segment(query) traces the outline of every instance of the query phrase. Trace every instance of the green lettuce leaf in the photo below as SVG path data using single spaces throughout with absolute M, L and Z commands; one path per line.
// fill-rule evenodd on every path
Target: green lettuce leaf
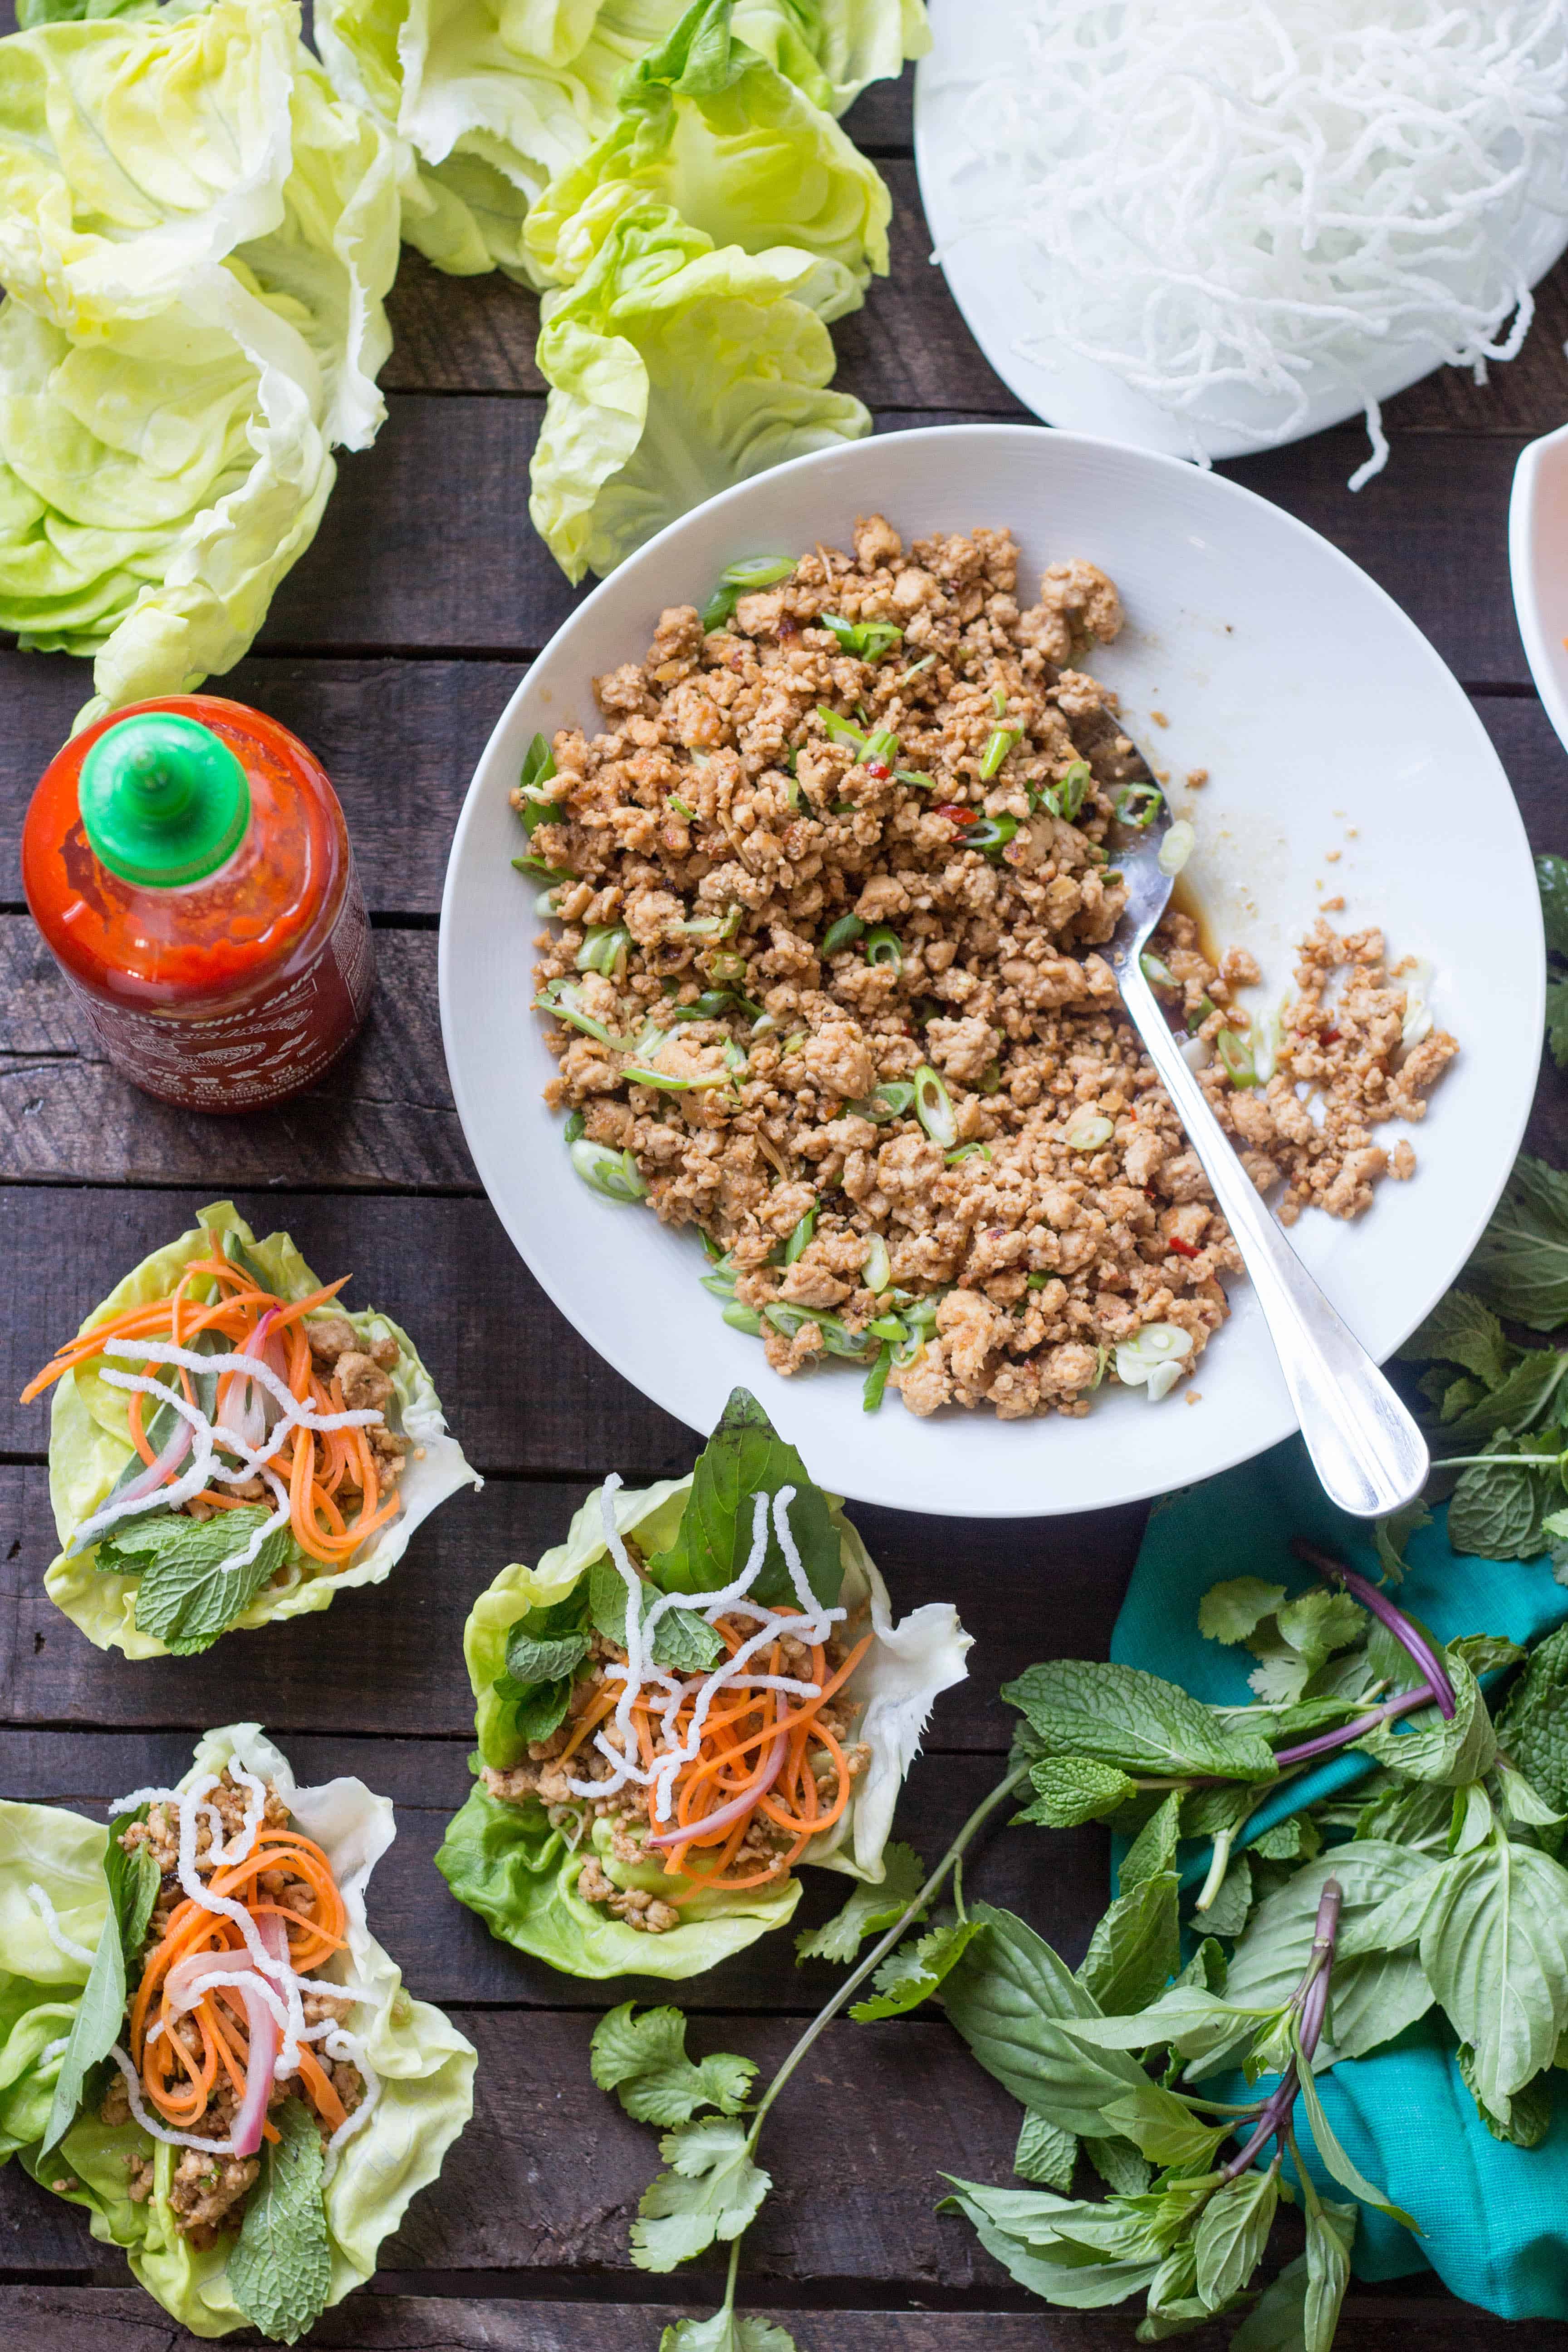
M 570 1973 L 596 1979 L 624 1973 L 680 1979 L 699 1972 L 789 1919 L 799 1899 L 799 1883 L 727 1895 L 702 1890 L 682 1904 L 680 1926 L 658 1937 L 627 1927 L 575 1892 L 589 1844 L 574 1847 L 536 1800 L 519 1804 L 497 1799 L 480 1781 L 449 1825 L 436 1862 L 458 1898 L 480 1915 L 497 1936 Z M 964 1676 L 968 1640 L 950 1606 L 929 1603 L 893 1625 L 885 1587 L 858 1533 L 832 1497 L 826 1500 L 839 1542 L 849 1635 L 869 1623 L 876 1639 L 845 1688 L 861 1709 L 851 1736 L 870 1747 L 871 1758 L 839 1822 L 807 1848 L 804 1860 L 880 1885 L 896 1800 L 936 1695 Z M 520 1619 L 554 1611 L 563 1622 L 574 1596 L 592 1590 L 594 1566 L 608 1558 L 597 1489 L 575 1513 L 565 1543 L 545 1553 L 535 1566 L 510 1565 L 475 1602 L 464 1631 L 465 1656 L 475 1697 L 479 1764 L 503 1771 L 526 1758 L 528 1739 L 514 1700 L 495 1688 L 506 1670 L 510 1632 Z M 652 1561 L 673 1549 L 693 1480 L 689 1478 L 613 1494 L 614 1524 Z M 611 1853 L 608 1824 L 599 1822 L 588 1836 L 605 1874 L 621 1885 L 669 1891 L 670 1882 L 658 1866 L 625 1864 Z
M 839 117 L 873 80 L 900 79 L 904 62 L 926 55 L 932 44 L 922 0 L 737 0 L 732 21 L 734 34 L 790 78 L 820 107 Z
M 618 216 L 639 203 L 667 205 L 719 247 L 734 244 L 753 254 L 785 244 L 837 262 L 850 274 L 855 300 L 873 274 L 886 275 L 890 199 L 879 174 L 816 102 L 731 33 L 732 0 L 696 0 L 665 42 L 643 59 L 623 87 L 616 124 L 584 159 L 557 175 L 529 214 L 524 239 L 542 280 L 570 284 L 583 275 Z
M 621 215 L 579 281 L 545 297 L 537 361 L 552 390 L 531 469 L 531 518 L 571 580 L 608 572 L 672 520 L 717 492 L 792 457 L 865 436 L 870 415 L 853 396 L 827 390 L 836 361 L 825 321 L 854 305 L 858 289 L 844 265 L 785 246 L 751 256 L 734 245 L 720 248 L 667 205 L 637 205 Z
M 311 541 L 334 479 L 333 446 L 367 446 L 385 413 L 374 379 L 391 345 L 383 305 L 397 260 L 398 155 L 374 121 L 340 103 L 301 41 L 293 0 L 214 0 L 207 9 L 42 23 L 0 44 L 0 275 L 13 298 L 0 313 L 0 623 L 28 646 L 96 656 L 93 716 L 131 700 L 187 690 L 246 653 L 279 582 Z
M 100 1507 L 135 1452 L 130 1438 L 125 1391 L 110 1388 L 90 1367 L 64 1376 L 55 1386 L 49 1451 L 50 1496 L 62 1550 L 47 1572 L 44 1587 L 57 1605 L 100 1648 L 117 1647 L 134 1659 L 164 1654 L 187 1639 L 205 1647 L 202 1632 L 188 1622 L 197 1601 L 188 1596 L 176 1618 L 150 1624 L 137 1618 L 141 1577 L 97 1564 L 103 1550 L 115 1559 L 132 1549 L 132 1521 L 73 1557 L 68 1549 L 76 1530 Z M 338 1591 L 384 1581 L 423 1519 L 464 1485 L 479 1483 L 445 1424 L 437 1391 L 405 1332 L 385 1317 L 367 1308 L 346 1317 L 367 1343 L 389 1335 L 399 1343 L 389 1416 L 424 1452 L 420 1459 L 411 1451 L 399 1486 L 404 1507 L 398 1517 L 376 1535 L 364 1556 L 344 1570 L 324 1575 L 289 1538 L 284 1559 L 285 1580 L 260 1588 L 231 1622 L 244 1629 L 325 1608 Z M 229 1202 L 201 1210 L 196 1226 L 140 1263 L 83 1322 L 82 1329 L 128 1307 L 166 1297 L 185 1265 L 236 1236 L 279 1296 L 298 1299 L 321 1286 L 287 1233 L 258 1240 Z
M 476 2053 L 437 2009 L 409 1998 L 395 1965 L 367 1930 L 364 1889 L 394 1834 L 392 1803 L 349 1777 L 301 1790 L 283 1756 L 255 1724 L 237 1724 L 205 1735 L 182 1786 L 234 1760 L 275 1784 L 300 1827 L 324 1848 L 345 1903 L 347 1947 L 318 1972 L 362 1989 L 346 2024 L 361 2042 L 381 2088 L 364 2125 L 340 2147 L 322 2189 L 331 2264 L 325 2303 L 332 2305 L 373 2273 L 383 2240 L 397 2227 L 412 2197 L 438 2175 L 445 2153 L 471 2114 Z M 175 2231 L 169 2199 L 178 2150 L 153 2142 L 134 2124 L 105 2126 L 89 2103 L 50 2156 L 25 2143 L 20 2159 L 35 2179 L 85 2208 L 95 2240 L 124 2248 L 134 2277 L 182 2325 L 198 2336 L 214 2337 L 249 2323 L 229 2275 L 229 2256 L 243 2241 L 232 2236 L 199 2251 Z M 0 1971 L 42 1969 L 44 1980 L 58 1977 L 71 2000 L 88 1971 L 56 1951 L 25 1891 L 30 1877 L 48 1887 L 66 1933 L 88 1945 L 103 1929 L 105 1830 L 60 1809 L 0 1805 Z M 143 2203 L 132 2203 L 127 2192 L 127 2158 L 153 2155 L 154 2187 Z M 89 1863 L 98 1886 L 90 1901 L 81 1892 Z M 10 2041 L 0 2048 L 0 2084 L 10 2060 Z M 52 2085 L 58 2057 L 38 2069 Z

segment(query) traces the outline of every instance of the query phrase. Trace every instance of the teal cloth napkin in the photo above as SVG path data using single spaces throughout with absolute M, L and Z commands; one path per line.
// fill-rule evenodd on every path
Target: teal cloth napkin
M 1568 2316 L 1568 2074 L 1552 2076 L 1554 2124 L 1541 2146 L 1526 2151 L 1493 2138 L 1458 2074 L 1447 2023 L 1435 2012 L 1382 2051 L 1333 2067 L 1320 2081 L 1327 2118 L 1354 2163 L 1421 2225 L 1420 2239 L 1363 2206 L 1353 2268 L 1365 2280 L 1392 2279 L 1432 2267 L 1455 2294 L 1507 2319 Z M 1111 1640 L 1112 1659 L 1163 1675 L 1208 1703 L 1247 1704 L 1250 1654 L 1203 1638 L 1196 1623 L 1199 1601 L 1214 1582 L 1246 1574 L 1285 1585 L 1292 1596 L 1319 1582 L 1289 1551 L 1290 1538 L 1302 1535 L 1373 1580 L 1381 1573 L 1369 1528 L 1341 1514 L 1323 1496 L 1299 1437 L 1249 1464 L 1173 1496 L 1153 1512 Z M 1408 1544 L 1400 1602 L 1443 1640 L 1486 1632 L 1530 1644 L 1568 1618 L 1568 1591 L 1555 1582 L 1548 1561 L 1501 1563 L 1456 1554 L 1447 1542 L 1446 1507 Z M 1370 1773 L 1372 1760 L 1342 1754 L 1300 1778 L 1258 1809 L 1248 1826 L 1252 1837 L 1294 1811 Z M 1343 2198 L 1315 2160 L 1308 2159 L 1320 2192 Z M 1311 2147 L 1304 2108 L 1297 2108 L 1298 2143 Z M 1184 1871 L 1189 1879 L 1206 1866 L 1202 1853 Z

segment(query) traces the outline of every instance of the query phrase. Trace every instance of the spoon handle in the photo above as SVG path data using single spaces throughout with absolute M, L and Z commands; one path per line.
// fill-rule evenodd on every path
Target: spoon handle
M 1120 974 L 1123 1002 L 1179 1117 L 1241 1252 L 1264 1314 L 1310 1455 L 1329 1498 L 1353 1517 L 1374 1518 L 1394 1511 L 1420 1493 L 1431 1466 L 1426 1441 L 1402 1402 L 1294 1252 L 1282 1229 L 1259 1196 L 1173 1035 L 1134 955 L 1127 957 Z

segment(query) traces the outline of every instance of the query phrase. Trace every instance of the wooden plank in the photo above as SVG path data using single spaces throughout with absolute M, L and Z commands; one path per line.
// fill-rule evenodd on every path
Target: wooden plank
M 291 1104 L 224 1121 L 155 1102 L 118 1075 L 107 1061 L 27 916 L 6 915 L 0 924 L 0 1177 L 41 1182 L 195 1181 L 216 1161 L 234 1183 L 297 1183 L 470 1192 L 479 1187 L 454 1109 L 439 1038 L 433 932 L 384 930 L 376 935 L 378 985 L 373 1010 L 361 1036 L 315 1087 Z
M 363 1738 L 291 1733 L 278 1723 L 270 1677 L 237 1662 L 229 1651 L 227 1691 L 206 1724 L 264 1716 L 304 1786 L 347 1774 L 396 1802 L 398 1835 L 372 1882 L 371 1922 L 416 1992 L 447 2006 L 598 2011 L 627 1999 L 667 2000 L 654 1980 L 628 1977 L 601 1983 L 568 1977 L 495 1939 L 479 1918 L 453 1897 L 433 1864 L 448 1820 L 468 1795 L 471 1718 L 460 1738 Z M 1068 1832 L 995 1826 L 977 1843 L 965 1873 L 968 1893 L 1021 1913 L 1076 1967 L 1109 1897 L 1106 1833 L 1093 1827 Z M 61 1805 L 102 1820 L 113 1801 L 132 1787 L 174 1781 L 188 1768 L 194 1742 L 190 1732 L 30 1731 L 0 1729 L 0 1799 Z M 684 1989 L 679 1998 L 710 2011 L 811 2014 L 834 1988 L 837 1973 L 825 1963 L 795 1964 L 795 1930 L 816 1926 L 840 1909 L 849 1885 L 838 1874 L 807 1869 L 800 1908 L 790 1928 L 763 1937 Z M 899 1811 L 898 1834 L 931 1861 L 939 1855 L 1005 1769 L 1005 1755 L 946 1753 L 962 1696 L 955 1692 L 940 1700 L 924 1756 L 914 1764 Z M 405 1672 L 405 1722 L 422 1722 L 415 1677 Z M 985 1688 L 994 1689 L 994 1665 L 986 1666 Z
M 461 1630 L 473 1599 L 510 1559 L 534 1560 L 564 1537 L 586 1483 L 509 1479 L 454 1497 L 416 1533 L 404 1559 L 383 1584 L 337 1596 L 328 1620 L 310 1616 L 231 1636 L 198 1657 L 128 1663 L 90 1644 L 42 1591 L 43 1573 L 57 1547 L 43 1469 L 13 1465 L 0 1468 L 0 1712 L 15 1727 L 115 1726 L 191 1729 L 234 1717 L 237 1706 L 289 1734 L 400 1734 L 472 1739 L 472 1703 L 461 1656 Z M 1143 1507 L 1039 1521 L 954 1522 L 855 1506 L 852 1516 L 886 1579 L 899 1614 L 934 1600 L 953 1601 L 974 1640 L 968 1683 L 942 1696 L 932 1739 L 942 1749 L 990 1753 L 1008 1745 L 1014 1718 L 994 1695 L 1001 1685 L 1044 1654 L 1103 1655 L 1142 1531 Z M 689 1468 L 698 1441 L 677 1432 L 667 1470 Z M 583 1412 L 575 1424 L 579 1444 L 595 1423 Z M 526 1400 L 513 1398 L 522 1427 L 530 1425 Z M 605 1465 L 619 1457 L 605 1441 Z

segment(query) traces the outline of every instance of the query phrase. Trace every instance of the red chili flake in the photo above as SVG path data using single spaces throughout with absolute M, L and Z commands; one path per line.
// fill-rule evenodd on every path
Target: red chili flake
M 936 806 L 931 814 L 945 818 L 954 823 L 968 825 L 978 821 L 978 813 L 963 804 L 948 803 Z
M 865 772 L 875 780 L 881 781 L 887 780 L 892 772 L 889 767 L 880 761 L 871 761 L 865 763 Z
M 1320 1032 L 1320 1043 L 1325 1046 L 1342 1041 L 1342 1033 L 1333 1027 Z
M 1180 1236 L 1173 1234 L 1168 1237 L 1168 1247 L 1176 1254 L 1187 1259 L 1196 1259 L 1200 1254 L 1198 1248 Z

